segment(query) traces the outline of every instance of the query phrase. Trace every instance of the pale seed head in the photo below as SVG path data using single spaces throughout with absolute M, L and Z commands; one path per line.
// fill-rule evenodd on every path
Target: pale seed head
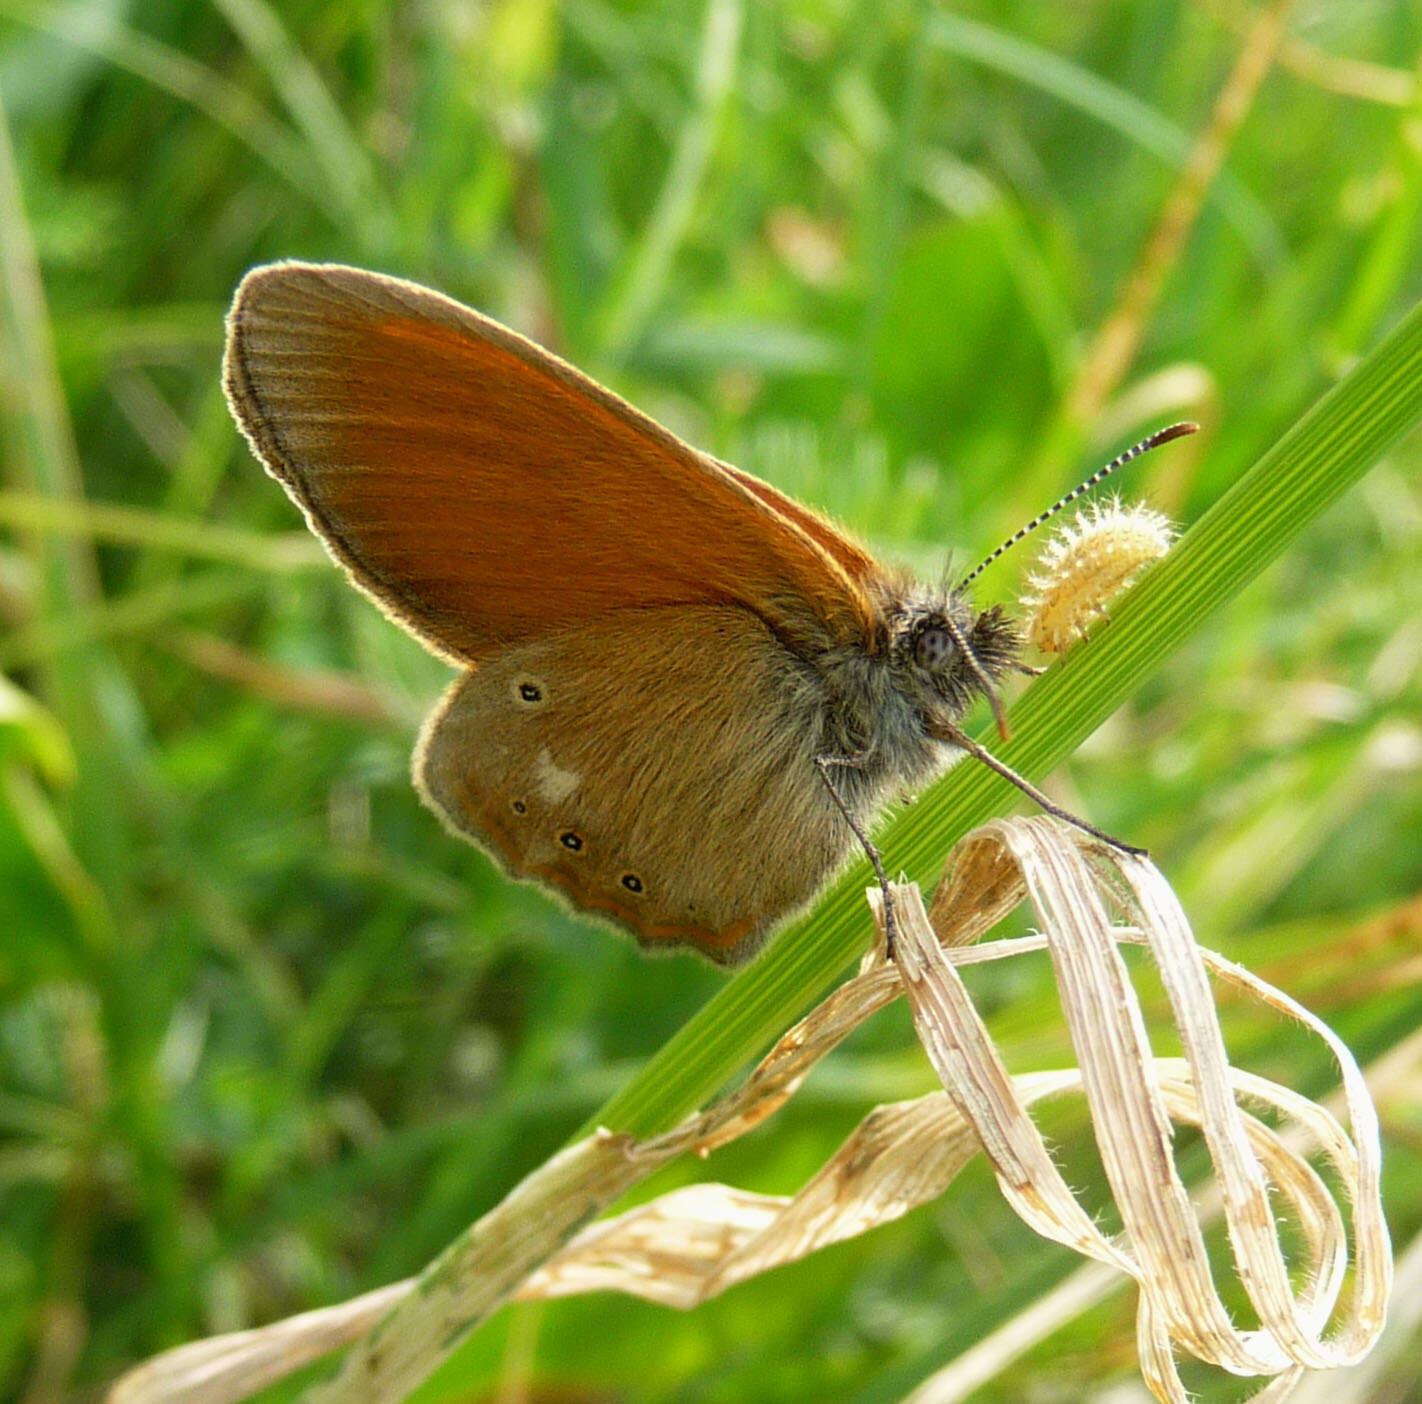
M 1062 653 L 1083 637 L 1092 621 L 1105 615 L 1107 602 L 1133 582 L 1142 568 L 1166 553 L 1174 534 L 1166 517 L 1140 504 L 1126 506 L 1115 498 L 1084 507 L 1049 540 L 1028 580 L 1021 602 L 1026 618 L 1026 633 L 1030 642 L 1044 653 Z

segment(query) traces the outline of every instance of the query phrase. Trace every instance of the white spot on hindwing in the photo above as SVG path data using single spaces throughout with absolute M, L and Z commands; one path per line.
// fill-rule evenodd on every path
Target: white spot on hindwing
M 581 784 L 581 775 L 561 768 L 554 761 L 549 749 L 545 747 L 539 751 L 534 763 L 534 781 L 541 798 L 549 805 L 557 805 L 567 799 Z

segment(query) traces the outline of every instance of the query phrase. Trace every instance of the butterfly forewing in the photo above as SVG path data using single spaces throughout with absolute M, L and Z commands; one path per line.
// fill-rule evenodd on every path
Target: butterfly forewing
M 435 649 L 458 660 L 481 659 L 503 647 L 631 609 L 696 604 L 735 604 L 754 611 L 785 635 L 822 630 L 830 642 L 861 640 L 872 631 L 872 611 L 861 584 L 845 568 L 864 554 L 848 543 L 828 552 L 803 507 L 787 519 L 778 494 L 757 492 L 565 364 L 510 331 L 436 293 L 398 280 L 343 267 L 285 264 L 257 270 L 243 282 L 231 313 L 225 376 L 232 407 L 258 454 L 304 508 L 315 530 L 363 588 Z
M 829 521 L 785 495 L 767 483 L 731 465 L 717 461 L 717 467 L 779 514 L 795 524 L 817 545 L 839 564 L 851 581 L 869 589 L 883 574 L 883 567 L 868 553 L 847 537 Z

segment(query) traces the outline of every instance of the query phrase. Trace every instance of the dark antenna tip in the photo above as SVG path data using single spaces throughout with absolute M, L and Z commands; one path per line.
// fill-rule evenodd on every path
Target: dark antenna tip
M 1136 452 L 1143 452 L 1179 438 L 1199 432 L 1201 426 L 1195 421 L 1180 421 L 1155 432 L 1144 440 L 1137 448 Z
M 1050 507 L 1014 533 L 992 552 L 958 583 L 955 590 L 962 591 L 1009 549 L 1046 522 L 1064 507 L 1140 455 L 1169 442 L 1198 432 L 1200 426 L 1194 421 L 1181 421 L 1157 430 L 1119 455 L 1061 498 Z

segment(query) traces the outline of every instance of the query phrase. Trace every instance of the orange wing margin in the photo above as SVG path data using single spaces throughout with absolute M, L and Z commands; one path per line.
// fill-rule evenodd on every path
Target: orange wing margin
M 757 497 L 768 506 L 791 520 L 844 569 L 850 579 L 867 587 L 873 579 L 883 575 L 883 569 L 871 555 L 840 531 L 833 523 L 751 474 L 719 460 L 712 460 L 716 467 Z
M 427 644 L 445 656 L 470 662 L 500 647 L 633 608 L 706 603 L 741 604 L 792 640 L 816 621 L 837 642 L 866 638 L 874 628 L 854 546 L 827 551 L 820 535 L 833 530 L 753 478 L 725 470 L 569 366 L 515 333 L 442 295 L 407 282 L 337 265 L 287 263 L 256 269 L 239 286 L 229 319 L 224 384 L 235 415 L 259 458 L 303 509 L 313 529 L 360 587 Z

